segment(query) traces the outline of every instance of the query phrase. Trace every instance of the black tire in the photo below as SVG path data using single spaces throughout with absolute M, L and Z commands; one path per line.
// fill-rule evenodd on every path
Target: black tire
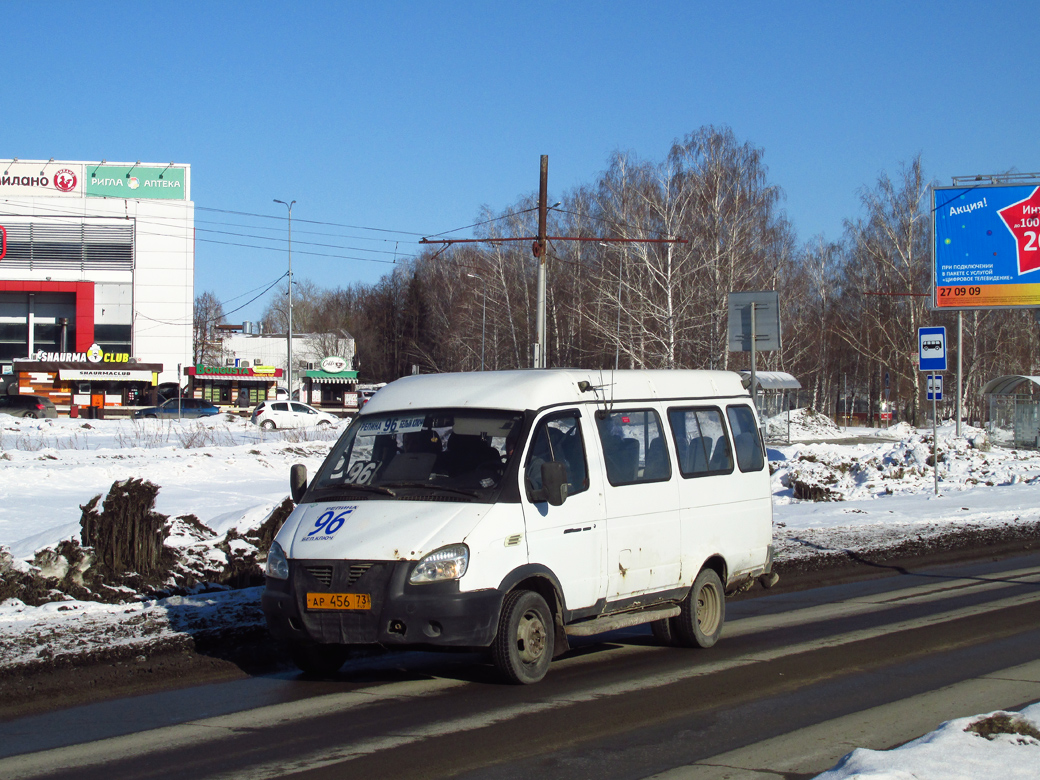
M 492 662 L 508 682 L 516 684 L 531 684 L 540 681 L 546 674 L 553 656 L 555 633 L 553 615 L 545 601 L 538 593 L 519 589 L 508 594 L 504 600 L 496 637 L 491 647 Z
M 721 580 L 715 570 L 704 568 L 698 575 L 689 593 L 680 605 L 680 615 L 674 618 L 672 625 L 681 646 L 707 648 L 712 647 L 720 637 L 725 618 L 725 595 Z
M 674 625 L 673 617 L 654 621 L 650 624 L 652 633 L 657 642 L 664 646 L 678 646 L 679 642 Z
M 317 423 L 318 430 L 325 431 L 331 427 L 331 423 L 323 420 Z
M 34 419 L 38 419 L 38 416 L 36 412 L 32 411 L 28 411 L 22 416 L 25 418 Z
M 260 424 L 260 428 L 264 430 L 273 430 L 277 427 L 275 423 L 271 420 L 265 420 Z
M 346 646 L 335 644 L 319 644 L 294 642 L 289 644 L 289 654 L 294 664 L 304 673 L 313 676 L 329 676 L 335 674 L 347 659 L 348 650 Z
M 155 414 L 148 414 L 144 416 L 148 419 L 157 419 L 157 415 Z

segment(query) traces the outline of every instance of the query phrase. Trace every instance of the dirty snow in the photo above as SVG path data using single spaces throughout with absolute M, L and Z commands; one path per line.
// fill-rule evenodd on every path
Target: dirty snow
M 198 421 L 139 421 L 21 420 L 0 416 L 0 577 L 6 567 L 28 572 L 37 551 L 79 536 L 80 505 L 109 490 L 113 482 L 136 476 L 160 485 L 155 510 L 172 518 L 190 513 L 219 535 L 233 529 L 241 535 L 258 526 L 286 496 L 290 464 L 304 463 L 313 475 L 338 432 L 261 432 L 244 420 L 221 417 Z M 968 427 L 958 439 L 951 424 L 939 427 L 939 494 L 934 493 L 930 430 L 916 430 L 903 423 L 888 429 L 843 429 L 821 416 L 800 411 L 792 415 L 789 445 L 769 447 L 774 499 L 774 534 L 778 560 L 845 550 L 874 549 L 911 537 L 937 536 L 966 527 L 990 528 L 1040 520 L 1040 452 L 990 447 L 984 431 Z M 31 608 L 14 597 L 0 604 L 0 668 L 27 666 L 65 656 L 71 659 L 100 642 L 133 652 L 234 626 L 248 629 L 263 626 L 258 587 L 236 591 L 200 586 L 197 593 L 143 601 L 129 593 L 125 605 L 65 600 Z M 1040 761 L 1040 740 L 1025 735 L 1000 735 L 991 740 L 963 730 L 980 716 L 950 721 L 932 733 L 890 752 L 856 750 L 822 778 L 1035 777 Z M 223 556 L 214 546 L 200 552 L 198 538 L 182 530 L 167 543 L 197 554 Z M 1035 727 L 1040 720 L 1040 704 L 1020 714 Z M 232 539 L 232 549 L 240 553 L 256 552 L 245 540 Z
M 1040 704 L 1034 704 L 1017 713 L 997 712 L 961 718 L 943 723 L 934 731 L 888 752 L 858 748 L 847 755 L 832 769 L 817 776 L 816 780 L 911 780 L 1035 780 L 1040 774 Z M 997 733 L 990 734 L 985 727 L 995 723 Z

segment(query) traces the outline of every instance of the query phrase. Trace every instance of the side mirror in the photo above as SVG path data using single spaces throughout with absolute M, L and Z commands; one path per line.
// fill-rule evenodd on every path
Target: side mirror
M 546 501 L 553 506 L 559 506 L 563 504 L 567 496 L 568 482 L 567 465 L 559 461 L 544 462 L 541 467 L 543 490 Z
M 294 503 L 299 503 L 307 489 L 307 473 L 306 466 L 302 464 L 295 464 L 291 467 L 290 474 L 290 494 Z

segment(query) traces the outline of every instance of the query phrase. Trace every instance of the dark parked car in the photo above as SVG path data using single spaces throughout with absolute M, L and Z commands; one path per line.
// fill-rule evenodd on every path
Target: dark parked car
M 56 418 L 58 415 L 54 404 L 46 397 L 34 395 L 7 395 L 0 397 L 0 413 L 18 417 L 33 418 Z
M 185 391 L 175 382 L 166 382 L 158 385 L 157 390 L 158 399 L 160 403 L 170 399 L 176 399 L 178 395 Z
M 185 418 L 196 418 L 216 415 L 220 413 L 219 408 L 207 400 L 188 398 L 181 398 L 180 403 L 180 417 Z M 150 418 L 178 418 L 178 399 L 174 398 L 164 402 L 158 406 L 146 408 L 136 411 L 133 415 L 133 419 Z

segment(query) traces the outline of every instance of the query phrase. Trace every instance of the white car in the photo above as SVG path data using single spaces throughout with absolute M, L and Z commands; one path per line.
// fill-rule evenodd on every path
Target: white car
M 339 424 L 339 418 L 301 402 L 284 400 L 269 400 L 260 403 L 254 410 L 251 416 L 251 422 L 266 430 L 271 430 L 285 428 L 303 428 L 310 427 L 327 428 Z

